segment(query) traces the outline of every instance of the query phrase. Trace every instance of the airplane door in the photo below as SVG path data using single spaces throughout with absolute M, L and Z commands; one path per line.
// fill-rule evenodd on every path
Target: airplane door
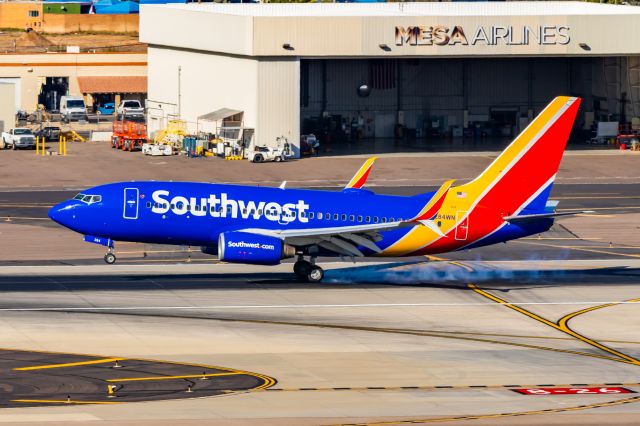
M 124 201 L 123 218 L 128 219 L 138 219 L 138 206 L 139 192 L 138 188 L 124 188 Z
M 469 218 L 466 211 L 458 211 L 456 214 L 456 223 L 458 223 L 455 232 L 455 239 L 462 241 L 467 240 L 468 232 L 468 222 Z

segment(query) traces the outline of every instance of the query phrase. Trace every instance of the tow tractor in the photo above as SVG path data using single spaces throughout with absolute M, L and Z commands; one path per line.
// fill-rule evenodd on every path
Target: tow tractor
M 117 119 L 113 122 L 113 131 L 111 143 L 112 148 L 121 149 L 125 151 L 132 151 L 142 149 L 142 145 L 148 142 L 147 127 L 145 123 L 145 118 L 144 114 L 124 114 L 118 115 Z
M 255 163 L 260 163 L 268 161 L 273 161 L 278 162 L 285 161 L 293 155 L 290 145 L 286 137 L 283 136 L 276 138 L 277 147 L 267 146 L 255 146 L 248 151 L 248 161 Z

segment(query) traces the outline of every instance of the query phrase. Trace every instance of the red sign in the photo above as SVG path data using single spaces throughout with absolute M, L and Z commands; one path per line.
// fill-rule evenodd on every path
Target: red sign
M 555 395 L 578 394 L 620 394 L 635 393 L 637 392 L 621 387 L 577 387 L 575 388 L 531 388 L 511 389 L 515 392 L 525 395 Z

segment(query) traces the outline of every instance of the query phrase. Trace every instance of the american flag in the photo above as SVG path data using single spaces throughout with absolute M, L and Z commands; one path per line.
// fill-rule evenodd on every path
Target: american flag
M 396 65 L 394 60 L 370 60 L 370 80 L 372 89 L 385 90 L 396 88 Z

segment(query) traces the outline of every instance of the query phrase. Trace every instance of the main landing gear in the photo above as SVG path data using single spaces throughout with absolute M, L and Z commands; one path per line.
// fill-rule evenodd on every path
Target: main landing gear
M 302 280 L 313 283 L 318 283 L 323 279 L 324 275 L 324 270 L 319 266 L 315 265 L 315 257 L 311 257 L 309 261 L 304 260 L 304 256 L 299 255 L 297 260 L 294 265 L 294 272 L 297 277 Z
M 107 252 L 104 257 L 104 261 L 108 264 L 114 264 L 116 261 L 116 257 L 113 251 L 113 247 L 109 247 L 108 251 Z

